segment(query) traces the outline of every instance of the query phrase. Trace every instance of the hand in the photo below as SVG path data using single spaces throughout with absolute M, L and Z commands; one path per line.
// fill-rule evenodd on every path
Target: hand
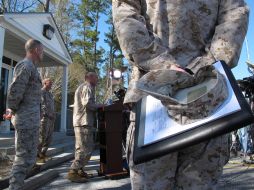
M 188 73 L 186 71 L 179 66 L 174 64 L 172 66 L 171 64 L 170 70 L 173 70 L 181 72 Z
M 13 113 L 11 109 L 7 109 L 5 115 L 4 113 L 3 118 L 7 120 L 11 120 L 11 119 L 13 115 Z

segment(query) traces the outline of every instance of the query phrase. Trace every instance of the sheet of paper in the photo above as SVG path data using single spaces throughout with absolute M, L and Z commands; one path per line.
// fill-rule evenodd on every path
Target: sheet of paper
M 146 106 L 146 111 L 144 136 L 144 144 L 142 145 L 147 145 L 179 133 L 197 126 L 210 121 L 240 110 L 241 108 L 234 93 L 229 81 L 223 68 L 220 62 L 214 64 L 217 70 L 223 74 L 227 80 L 227 84 L 229 92 L 229 96 L 225 102 L 219 108 L 214 114 L 200 121 L 191 124 L 185 125 L 181 125 L 176 122 L 168 116 L 166 108 L 162 105 L 160 101 L 156 99 L 149 95 L 146 100 L 147 101 Z

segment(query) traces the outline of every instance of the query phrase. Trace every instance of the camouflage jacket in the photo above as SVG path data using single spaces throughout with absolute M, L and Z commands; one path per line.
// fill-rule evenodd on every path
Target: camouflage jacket
M 89 83 L 85 82 L 78 87 L 75 93 L 74 101 L 73 120 L 73 125 L 74 127 L 83 126 L 94 126 L 95 118 L 95 112 L 97 109 L 97 105 L 95 102 L 95 89 Z
M 43 117 L 53 118 L 52 119 L 55 117 L 55 113 L 54 98 L 52 93 L 51 92 L 44 89 L 42 89 L 41 104 L 41 113 Z
M 189 1 L 171 0 L 113 0 L 113 18 L 116 31 L 121 47 L 125 56 L 132 65 L 132 75 L 128 91 L 125 97 L 125 103 L 136 102 L 144 95 L 135 87 L 136 83 L 143 75 L 152 70 L 165 69 L 169 69 L 172 64 L 175 64 L 192 69 L 195 73 L 197 66 L 211 64 L 216 60 L 223 60 L 231 67 L 236 66 L 240 55 L 242 44 L 247 31 L 248 24 L 249 10 L 244 1 L 245 0 L 193 0 Z
M 15 66 L 14 72 L 14 76 L 13 81 L 10 86 L 8 92 L 7 102 L 7 106 L 14 111 L 15 115 L 12 119 L 12 121 L 16 129 L 29 129 L 35 126 L 39 127 L 40 119 L 40 111 L 41 95 L 41 91 L 42 85 L 40 76 L 35 65 L 28 59 L 24 59 Z

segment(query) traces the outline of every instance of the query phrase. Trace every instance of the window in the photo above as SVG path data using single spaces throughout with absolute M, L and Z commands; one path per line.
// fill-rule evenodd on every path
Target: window
M 13 65 L 11 66 L 15 67 L 16 66 L 18 62 L 14 60 L 13 61 Z
M 11 66 L 12 62 L 12 60 L 10 58 L 3 56 L 2 62 L 6 64 Z

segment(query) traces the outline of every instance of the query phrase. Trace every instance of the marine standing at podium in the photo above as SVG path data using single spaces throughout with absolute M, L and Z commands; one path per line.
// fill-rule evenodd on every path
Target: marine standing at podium
M 113 0 L 113 18 L 115 27 L 120 44 L 124 54 L 132 66 L 132 77 L 125 98 L 125 103 L 130 103 L 133 105 L 143 97 L 142 93 L 135 88 L 135 82 L 139 80 L 143 75 L 152 70 L 161 69 L 170 69 L 185 72 L 182 68 L 187 68 L 191 69 L 195 72 L 196 66 L 211 64 L 214 62 L 214 57 L 218 60 L 224 60 L 231 68 L 237 65 L 245 35 L 247 31 L 249 11 L 244 0 L 193 0 L 189 1 L 171 0 Z M 216 185 L 219 177 L 221 176 L 224 164 L 227 162 L 229 154 L 228 149 L 228 140 L 225 136 L 219 137 L 162 157 L 143 164 L 135 165 L 133 162 L 133 149 L 135 125 L 135 113 L 133 110 L 130 117 L 131 123 L 128 130 L 127 139 L 127 148 L 129 161 L 131 182 L 133 190 L 155 190 L 159 189 L 180 190 L 201 190 L 216 189 Z
M 92 72 L 88 72 L 85 77 L 85 82 L 78 87 L 75 93 L 74 104 L 73 119 L 73 123 L 75 135 L 75 159 L 72 164 L 70 170 L 68 174 L 68 180 L 75 182 L 86 182 L 88 178 L 88 174 L 85 173 L 83 169 L 87 163 L 89 161 L 95 145 L 94 138 L 94 133 L 96 129 L 95 126 L 95 113 L 98 108 L 103 106 L 95 103 L 95 87 L 98 81 L 98 77 L 96 73 Z
M 53 95 L 50 91 L 52 87 L 52 82 L 50 78 L 47 78 L 43 80 L 43 84 L 41 100 L 41 121 L 39 139 L 38 151 L 37 156 L 38 154 L 39 161 L 44 162 L 46 161 L 46 153 L 50 144 L 52 140 L 52 136 L 54 131 L 55 111 L 54 99 Z
M 15 128 L 15 158 L 13 164 L 12 170 L 10 176 L 10 182 L 9 190 L 18 190 L 23 189 L 24 181 L 26 175 L 31 169 L 34 165 L 36 161 L 37 150 L 39 134 L 40 118 L 40 113 L 41 91 L 42 85 L 40 76 L 37 70 L 37 64 L 41 62 L 43 57 L 43 46 L 40 41 L 29 39 L 25 45 L 26 55 L 25 59 L 17 64 L 14 70 L 14 77 L 12 82 L 9 88 L 7 100 L 8 107 L 11 111 L 9 118 L 13 115 L 12 122 Z

